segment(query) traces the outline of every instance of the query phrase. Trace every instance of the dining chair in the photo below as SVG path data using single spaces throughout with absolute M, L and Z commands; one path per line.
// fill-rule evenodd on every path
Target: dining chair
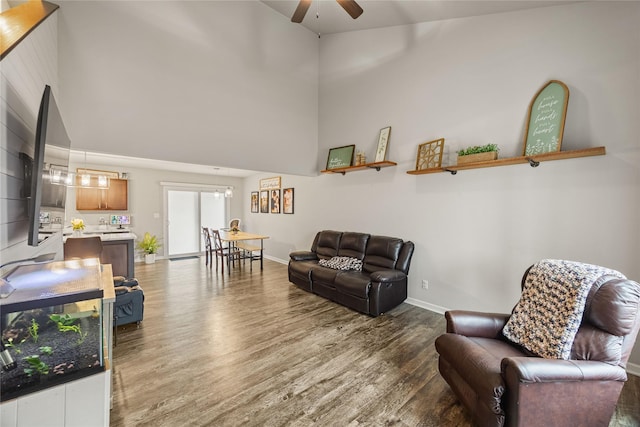
M 202 226 L 202 233 L 204 238 L 205 244 L 205 265 L 210 265 L 210 262 L 212 262 L 212 252 L 213 252 L 212 248 L 211 235 L 208 227 Z
M 230 268 L 232 264 L 235 268 L 235 261 L 240 259 L 240 250 L 233 245 L 229 245 L 229 247 L 224 247 L 220 235 L 219 230 L 210 229 L 212 244 L 212 253 L 214 253 L 216 257 L 216 271 L 218 271 L 218 258 L 221 258 L 222 274 L 224 274 L 224 265 L 226 261 L 230 274 Z

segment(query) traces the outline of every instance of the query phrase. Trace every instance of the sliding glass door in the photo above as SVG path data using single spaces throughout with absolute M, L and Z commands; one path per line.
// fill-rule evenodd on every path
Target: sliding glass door
M 223 196 L 208 189 L 194 188 L 173 188 L 165 187 L 166 216 L 167 220 L 165 235 L 165 240 L 168 257 L 181 257 L 201 254 L 204 249 L 204 243 L 201 230 L 203 226 L 214 228 L 221 228 L 226 226 L 227 220 L 227 199 Z

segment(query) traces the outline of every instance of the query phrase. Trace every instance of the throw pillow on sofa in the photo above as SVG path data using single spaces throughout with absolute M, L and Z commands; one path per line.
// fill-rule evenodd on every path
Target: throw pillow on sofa
M 362 261 L 356 258 L 335 256 L 327 260 L 323 259 L 319 260 L 319 265 L 330 268 L 344 271 L 349 270 L 353 270 L 362 271 Z

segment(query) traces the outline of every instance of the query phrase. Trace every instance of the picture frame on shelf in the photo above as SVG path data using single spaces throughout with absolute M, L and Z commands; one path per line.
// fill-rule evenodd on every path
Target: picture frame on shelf
M 294 188 L 283 188 L 282 201 L 282 212 L 285 214 L 294 214 Z
M 270 212 L 272 213 L 279 214 L 280 212 L 280 189 L 272 189 L 274 190 L 270 190 Z
M 523 152 L 523 156 L 528 156 L 561 151 L 562 142 L 567 109 L 569 97 L 569 90 L 566 84 L 558 80 L 550 80 L 538 91 L 531 101 L 529 106 L 528 117 L 526 124 Z
M 254 191 L 252 192 L 251 193 L 250 201 L 251 211 L 253 213 L 258 213 L 259 211 L 259 193 L 258 191 Z
M 344 168 L 349 167 L 353 164 L 353 160 L 355 148 L 355 144 L 339 147 L 329 149 L 329 151 L 326 168 L 327 170 Z
M 416 166 L 415 170 L 423 170 L 441 167 L 444 148 L 444 137 L 439 139 L 419 144 L 416 161 Z
M 260 212 L 263 213 L 268 213 L 269 211 L 269 191 L 267 190 L 264 190 L 260 191 Z
M 391 125 L 381 129 L 379 135 L 378 145 L 376 151 L 375 161 L 376 163 L 385 161 L 389 139 L 390 139 Z

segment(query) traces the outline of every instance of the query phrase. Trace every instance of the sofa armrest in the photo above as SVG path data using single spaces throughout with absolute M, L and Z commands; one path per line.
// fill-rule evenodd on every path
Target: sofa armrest
M 370 273 L 371 288 L 369 292 L 370 301 L 369 304 L 369 314 L 373 316 L 377 316 L 395 307 L 404 301 L 407 297 L 407 276 L 402 272 L 398 270 L 381 270 Z
M 318 260 L 317 254 L 315 252 L 309 251 L 294 251 L 289 254 L 291 260 L 294 261 Z
M 507 417 L 505 424 L 525 426 L 532 425 L 582 425 L 605 426 L 609 424 L 626 377 L 624 368 L 597 361 L 544 359 L 533 357 L 514 357 L 502 359 L 501 364 L 502 375 L 508 391 L 502 403 Z
M 509 386 L 515 386 L 519 383 L 550 383 L 584 381 L 627 381 L 626 371 L 618 366 L 597 361 L 548 359 L 533 357 L 513 357 L 503 359 L 501 363 L 501 370 Z
M 459 310 L 453 310 L 445 312 L 445 317 L 447 325 L 446 330 L 449 333 L 453 333 L 466 336 L 477 337 L 496 338 L 500 336 L 502 329 L 508 321 L 510 314 L 491 313 L 487 313 Z
M 392 282 L 396 282 L 405 280 L 407 276 L 404 272 L 397 270 L 382 270 L 378 271 L 370 273 L 370 278 L 372 282 L 388 283 Z

